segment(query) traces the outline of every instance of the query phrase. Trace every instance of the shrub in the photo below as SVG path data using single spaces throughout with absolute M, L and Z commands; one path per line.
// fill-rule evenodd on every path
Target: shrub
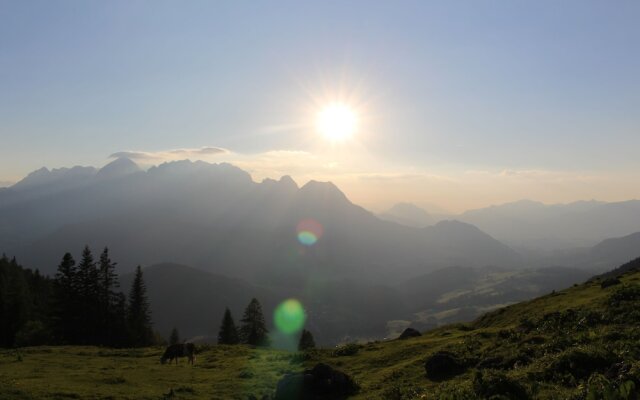
M 425 368 L 427 377 L 432 380 L 443 380 L 463 373 L 466 369 L 464 363 L 453 353 L 445 351 L 439 351 L 427 358 L 425 362 Z
M 587 348 L 572 348 L 567 350 L 562 353 L 553 361 L 549 367 L 548 372 L 556 378 L 565 374 L 571 375 L 576 379 L 584 379 L 596 372 L 602 372 L 615 361 L 612 355 L 604 350 L 593 347 Z
M 29 321 L 16 333 L 15 342 L 18 347 L 33 346 L 37 346 L 47 344 L 51 342 L 51 336 L 50 332 L 41 321 Z
M 525 388 L 519 383 L 501 372 L 481 372 L 477 371 L 474 375 L 473 380 L 473 389 L 477 396 L 481 398 L 498 399 L 504 398 L 507 399 L 515 399 L 524 400 L 530 398 Z
M 348 343 L 350 344 L 343 345 L 336 348 L 333 352 L 333 356 L 348 356 L 355 355 L 359 350 L 360 346 L 354 343 Z
M 603 280 L 601 284 L 601 288 L 603 289 L 616 285 L 620 284 L 622 282 L 617 278 L 608 278 L 604 280 Z

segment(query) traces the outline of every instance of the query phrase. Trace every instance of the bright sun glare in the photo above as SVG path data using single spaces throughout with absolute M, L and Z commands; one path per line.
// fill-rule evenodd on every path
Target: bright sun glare
M 341 103 L 335 103 L 328 106 L 318 113 L 316 123 L 316 129 L 327 138 L 333 141 L 342 141 L 347 139 L 355 133 L 357 126 L 357 117 L 354 111 L 346 105 Z

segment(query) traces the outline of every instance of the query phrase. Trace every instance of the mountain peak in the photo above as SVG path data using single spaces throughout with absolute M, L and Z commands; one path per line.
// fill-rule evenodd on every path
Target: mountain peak
M 45 167 L 43 167 L 30 173 L 24 178 L 12 186 L 13 189 L 28 189 L 38 187 L 55 183 L 66 182 L 68 183 L 75 180 L 83 181 L 84 179 L 93 177 L 96 172 L 95 168 L 90 167 L 75 166 L 71 168 L 55 168 L 50 170 Z
M 296 182 L 288 175 L 285 175 L 280 178 L 279 183 L 286 186 L 293 187 L 298 190 L 298 186 Z
M 141 171 L 140 167 L 134 162 L 130 159 L 125 157 L 120 157 L 106 165 L 98 171 L 97 176 L 99 178 L 115 178 L 120 177 Z

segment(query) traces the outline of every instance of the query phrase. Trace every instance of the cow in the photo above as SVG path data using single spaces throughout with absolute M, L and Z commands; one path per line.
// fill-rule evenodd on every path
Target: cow
M 162 364 L 165 364 L 168 359 L 170 364 L 175 358 L 177 365 L 178 363 L 178 357 L 188 357 L 188 363 L 193 365 L 196 357 L 195 352 L 195 345 L 192 343 L 184 343 L 182 344 L 174 344 L 167 347 L 165 351 L 160 360 Z

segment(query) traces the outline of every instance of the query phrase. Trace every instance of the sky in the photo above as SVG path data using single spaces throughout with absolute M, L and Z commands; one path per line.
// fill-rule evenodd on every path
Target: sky
M 378 212 L 401 200 L 453 212 L 526 198 L 551 203 L 591 199 L 613 201 L 640 198 L 640 25 L 640 1 L 323 1 L 58 1 L 0 0 L 0 186 L 10 185 L 38 167 L 103 166 L 119 154 L 127 154 L 148 165 L 185 157 L 213 162 L 230 162 L 248 170 L 256 180 L 288 174 L 301 185 L 310 179 L 332 180 L 355 202 Z M 357 114 L 358 127 L 351 139 L 338 143 L 327 140 L 315 130 L 315 115 L 332 102 L 346 103 Z

